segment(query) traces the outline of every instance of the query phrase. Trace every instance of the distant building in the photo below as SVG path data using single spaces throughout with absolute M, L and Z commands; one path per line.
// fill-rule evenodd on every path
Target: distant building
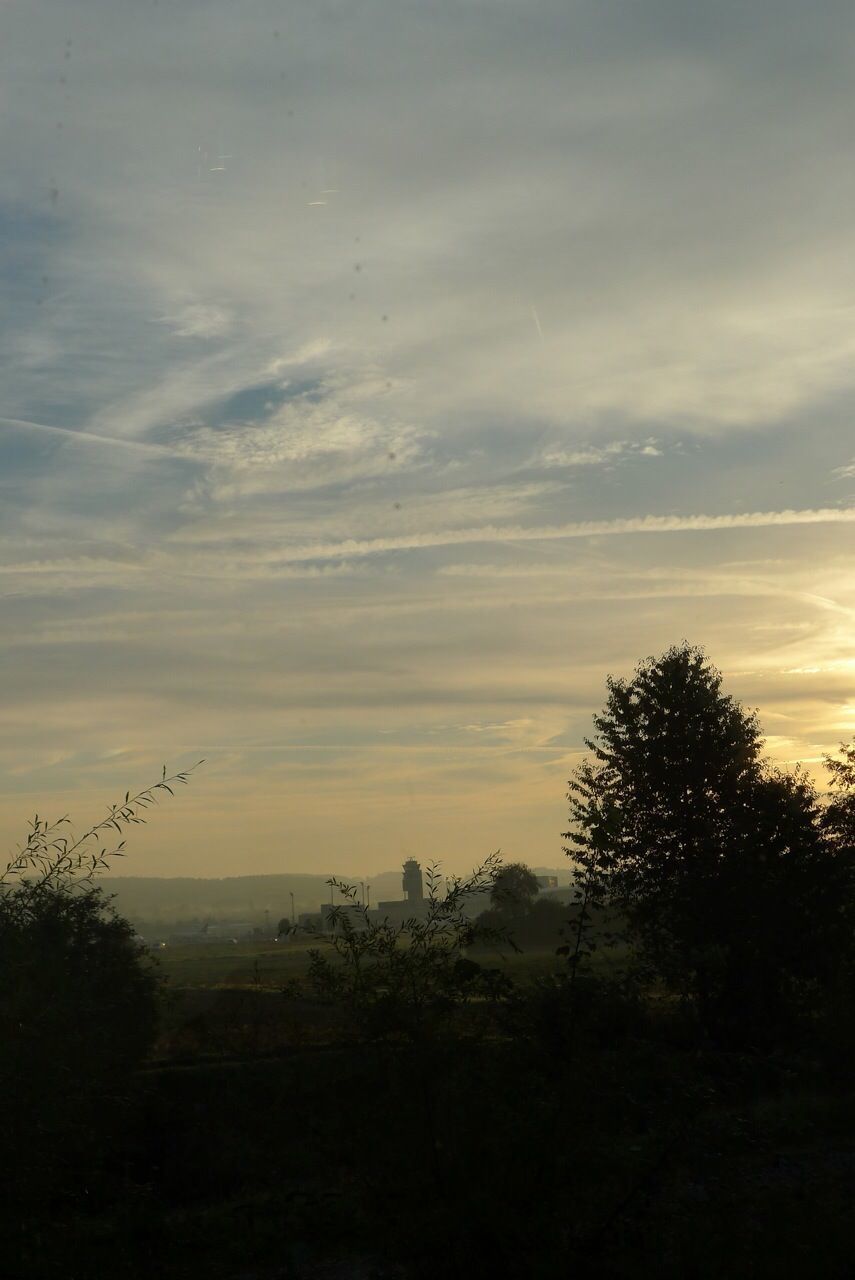
M 400 926 L 410 919 L 425 920 L 431 909 L 431 899 L 425 896 L 422 870 L 418 861 L 410 857 L 402 866 L 402 879 L 403 899 L 378 901 L 375 907 L 364 912 L 360 906 L 352 903 L 322 904 L 316 912 L 300 913 L 299 924 L 310 931 L 332 932 L 335 917 L 349 916 L 354 929 L 364 929 L 366 924 L 379 925 L 385 921 L 394 926 Z M 458 908 L 463 916 L 473 919 L 491 906 L 489 888 L 462 896 Z M 543 878 L 557 883 L 557 877 L 547 877 Z
M 353 930 L 363 930 L 366 926 L 365 915 L 361 907 L 356 904 L 344 903 L 336 905 L 324 904 L 320 907 L 320 927 L 325 932 L 335 932 L 341 921 L 347 918 Z
M 423 898 L 413 900 L 409 899 L 382 901 L 378 903 L 376 912 L 371 913 L 372 918 L 380 922 L 387 919 L 391 924 L 400 924 L 409 919 L 423 919 L 427 917 L 430 902 Z
M 558 879 L 557 875 L 537 875 L 536 880 L 540 891 L 550 891 L 558 888 Z
M 378 920 L 386 919 L 393 924 L 400 924 L 409 919 L 423 920 L 427 918 L 431 908 L 431 899 L 425 897 L 422 891 L 418 897 L 412 896 L 400 900 L 382 901 L 378 903 L 376 916 Z M 465 917 L 473 920 L 491 907 L 490 889 L 484 889 L 462 895 L 459 900 L 459 913 Z M 415 863 L 419 876 L 418 888 L 421 889 L 421 871 Z M 405 885 L 406 883 L 406 867 L 410 864 L 405 864 Z M 371 918 L 375 919 L 375 913 L 371 912 Z M 416 890 L 414 877 L 414 891 Z
M 414 859 L 410 858 L 404 863 L 403 870 L 402 885 L 405 899 L 410 902 L 422 902 L 424 898 L 423 878 L 420 864 Z
M 370 912 L 369 918 L 372 923 L 381 923 L 385 920 L 394 925 L 399 925 L 412 918 L 425 919 L 429 909 L 429 901 L 425 898 L 422 870 L 418 861 L 411 858 L 403 863 L 402 878 L 403 899 L 379 901 L 375 909 Z

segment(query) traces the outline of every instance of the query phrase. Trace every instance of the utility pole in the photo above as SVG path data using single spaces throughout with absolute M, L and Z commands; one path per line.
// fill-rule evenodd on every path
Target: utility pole
M 290 891 L 291 907 L 291 919 L 292 927 L 295 923 L 295 914 L 294 897 L 294 893 Z
M 370 883 L 366 883 L 367 903 L 367 907 L 370 911 Z
M 361 880 L 362 898 L 362 902 L 363 908 L 365 905 L 365 882 Z

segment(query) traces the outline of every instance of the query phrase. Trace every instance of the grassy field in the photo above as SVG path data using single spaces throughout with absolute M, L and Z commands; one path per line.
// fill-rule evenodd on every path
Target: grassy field
M 335 1043 L 342 1035 L 341 1012 L 318 1000 L 307 980 L 313 948 L 334 955 L 329 940 L 304 938 L 297 941 L 250 940 L 167 946 L 154 953 L 166 986 L 161 1024 L 153 1058 L 160 1061 L 291 1051 L 299 1047 Z M 487 968 L 503 970 L 520 990 L 542 978 L 567 971 L 552 942 L 523 950 L 470 949 L 470 958 Z M 602 971 L 618 958 L 614 953 L 597 953 L 597 967 Z M 476 1017 L 474 1004 L 469 1011 Z
M 225 941 L 203 945 L 177 945 L 165 947 L 154 952 L 161 971 L 171 989 L 225 987 L 279 990 L 287 983 L 304 979 L 308 972 L 310 951 L 315 947 L 326 953 L 331 945 L 323 939 L 301 939 L 297 941 L 246 940 L 235 943 Z M 509 948 L 502 951 L 472 950 L 472 958 L 486 967 L 502 968 L 515 981 L 524 982 L 562 971 L 563 962 L 555 955 L 555 944 L 544 944 L 515 952 Z M 606 967 L 618 958 L 617 951 L 596 953 L 597 967 Z
M 244 987 L 279 989 L 287 982 L 304 979 L 308 971 L 310 949 L 318 948 L 325 952 L 330 946 L 325 940 L 302 940 L 278 943 L 267 940 L 213 943 L 205 945 L 178 945 L 165 947 L 154 952 L 161 970 L 171 988 Z M 515 953 L 509 949 L 504 952 L 473 951 L 472 956 L 485 966 L 501 968 L 518 981 L 544 976 L 558 971 L 561 963 L 555 954 L 555 945 Z
M 261 987 L 278 990 L 287 982 L 305 977 L 309 963 L 309 950 L 317 943 L 304 941 L 278 943 L 268 940 L 248 940 L 236 943 L 226 942 L 203 945 L 178 945 L 161 948 L 154 953 L 162 973 L 171 988 L 226 987 Z
M 294 1000 L 281 991 L 307 974 L 312 941 L 255 941 L 166 947 L 156 953 L 168 986 L 159 1038 L 117 1140 L 86 1174 L 87 1195 L 59 1203 L 65 1217 L 12 1223 L 21 1263 L 14 1274 L 33 1280 L 90 1280 L 119 1270 L 129 1280 L 154 1273 L 166 1277 L 380 1276 L 417 1280 L 448 1274 L 448 1255 L 462 1260 L 457 1272 L 538 1280 L 569 1268 L 589 1276 L 755 1280 L 768 1273 L 788 1280 L 855 1275 L 850 1222 L 855 1170 L 855 1106 L 850 1089 L 833 1091 L 801 1051 L 778 1058 L 699 1047 L 659 1010 L 609 1003 L 581 1007 L 578 1033 L 568 1037 L 561 1005 L 511 1002 L 504 1020 L 488 1002 L 474 1003 L 416 1046 L 405 1038 L 374 1041 L 342 1007 L 306 992 Z M 501 964 L 520 987 L 564 966 L 551 944 L 517 953 L 469 953 L 485 965 Z M 595 957 L 601 970 L 621 955 L 601 950 Z

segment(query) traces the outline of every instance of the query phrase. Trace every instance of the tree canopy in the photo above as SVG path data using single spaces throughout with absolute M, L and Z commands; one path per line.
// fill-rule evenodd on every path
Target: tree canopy
M 154 1040 L 159 1016 L 159 979 L 150 957 L 128 921 L 119 916 L 93 880 L 112 858 L 122 856 L 124 840 L 111 848 L 103 843 L 129 826 L 145 822 L 145 813 L 164 791 L 173 795 L 175 785 L 186 783 L 191 769 L 168 776 L 164 767 L 160 781 L 110 807 L 105 817 L 74 838 L 66 816 L 54 822 L 34 817 L 26 841 L 0 874 L 0 1095 L 8 1104 L 0 1151 L 5 1163 L 16 1170 L 15 1193 L 23 1202 L 37 1193 L 48 1196 L 70 1178 L 76 1161 L 94 1142 L 103 1141 L 110 1123 L 124 1105 L 132 1076 Z
M 684 643 L 641 662 L 630 680 L 610 678 L 604 711 L 594 718 L 595 736 L 587 742 L 593 757 L 582 764 L 568 784 L 572 827 L 565 835 L 567 853 L 576 864 L 576 879 L 593 901 L 609 899 L 625 914 L 637 954 L 651 971 L 694 998 L 702 1017 L 720 1027 L 727 1021 L 757 1022 L 777 1009 L 789 984 L 818 976 L 816 934 L 832 922 L 844 891 L 824 828 L 823 812 L 814 787 L 803 773 L 778 771 L 761 755 L 762 741 L 758 718 L 722 690 L 722 677 L 702 650 Z M 841 799 L 836 830 L 849 811 Z
M 490 897 L 493 907 L 510 914 L 518 914 L 528 909 L 536 898 L 538 893 L 538 884 L 536 876 L 526 864 L 520 862 L 504 864 L 496 875 L 491 888 Z

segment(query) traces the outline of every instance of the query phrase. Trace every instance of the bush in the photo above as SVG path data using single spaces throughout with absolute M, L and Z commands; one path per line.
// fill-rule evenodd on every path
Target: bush
M 128 921 L 118 916 L 92 879 L 114 856 L 122 856 L 123 841 L 110 850 L 102 843 L 106 835 L 145 821 L 144 814 L 164 791 L 172 795 L 175 783 L 186 783 L 190 770 L 167 777 L 165 766 L 160 781 L 110 808 L 106 816 L 76 839 L 67 833 L 67 816 L 53 823 L 34 817 L 25 843 L 0 876 L 0 1095 L 6 1107 L 0 1147 L 8 1184 L 3 1203 L 7 1210 L 33 1205 L 33 1197 L 50 1204 L 61 1187 L 73 1187 L 76 1194 L 86 1193 L 106 1163 L 108 1135 L 130 1093 L 131 1076 L 151 1046 L 157 1029 L 159 982 L 154 967 Z
M 310 984 L 316 995 L 333 1000 L 350 1013 L 356 1033 L 374 1038 L 401 1038 L 419 1043 L 441 1024 L 447 1031 L 455 1011 L 471 1005 L 472 1000 L 500 1000 L 506 996 L 511 983 L 499 970 L 485 968 L 467 956 L 467 951 L 479 941 L 498 942 L 505 934 L 471 921 L 462 909 L 467 898 L 494 884 L 500 865 L 498 854 L 493 854 L 466 879 L 450 878 L 441 893 L 438 867 L 434 864 L 427 873 L 428 889 L 424 915 L 416 915 L 398 924 L 371 921 L 366 908 L 357 905 L 355 887 L 334 879 L 327 882 L 346 898 L 352 913 L 337 906 L 329 915 L 333 928 L 325 954 L 316 949 L 311 951 Z
M 46 886 L 27 892 L 26 911 L 21 910 L 20 893 L 0 898 L 0 1089 L 7 1106 L 2 1133 L 6 1168 L 14 1167 L 18 1191 L 27 1196 L 36 1185 L 41 1194 L 50 1193 L 109 1132 L 129 1092 L 130 1077 L 150 1047 L 157 1028 L 159 979 L 127 921 L 117 916 L 99 889 Z

